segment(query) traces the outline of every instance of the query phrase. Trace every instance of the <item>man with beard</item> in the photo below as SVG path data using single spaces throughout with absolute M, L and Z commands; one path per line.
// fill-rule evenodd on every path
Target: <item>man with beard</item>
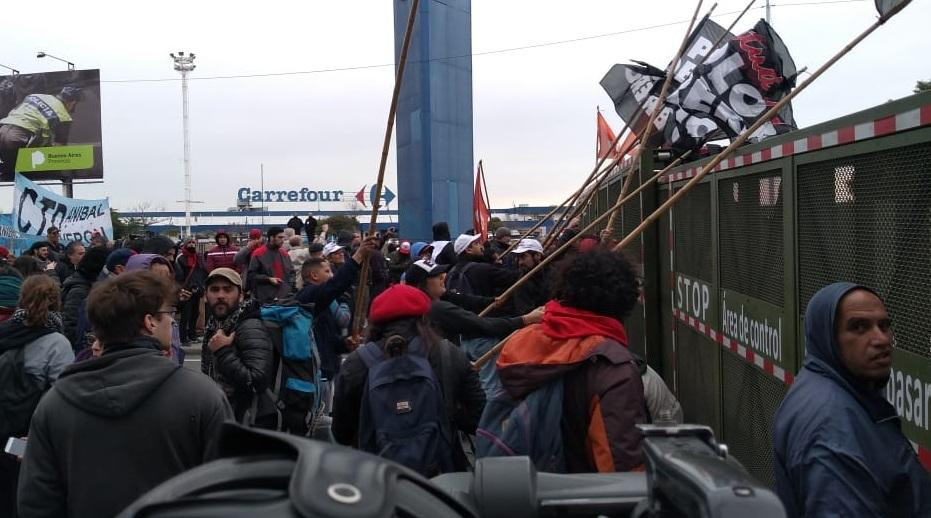
M 549 300 L 549 282 L 551 267 L 545 266 L 542 270 L 529 279 L 514 293 L 513 302 L 515 309 L 519 314 L 523 314 L 543 305 Z M 543 259 L 543 247 L 536 239 L 522 239 L 511 253 L 516 259 L 516 264 L 523 276 L 541 263 Z
M 274 428 L 277 421 L 274 404 L 267 396 L 266 389 L 274 378 L 274 357 L 272 340 L 261 320 L 260 307 L 255 301 L 244 297 L 241 277 L 231 268 L 219 268 L 210 273 L 206 282 L 206 304 L 208 315 L 201 367 L 204 373 L 216 380 L 227 395 L 237 420 L 265 428 Z
M 251 253 L 251 257 L 248 274 L 253 296 L 259 303 L 270 303 L 274 301 L 287 298 L 291 291 L 293 275 L 289 256 L 282 246 L 284 242 L 284 230 L 279 227 L 270 227 L 267 232 L 267 243 L 257 248 Z
M 38 241 L 33 243 L 24 255 L 32 256 L 38 261 L 39 266 L 42 270 L 51 274 L 54 274 L 55 262 L 54 258 L 50 256 L 49 245 L 48 241 Z

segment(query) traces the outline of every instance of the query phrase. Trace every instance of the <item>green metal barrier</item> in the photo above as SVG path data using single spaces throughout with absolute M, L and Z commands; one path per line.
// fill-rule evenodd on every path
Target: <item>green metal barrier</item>
M 926 466 L 931 467 L 931 254 L 931 92 L 906 98 L 743 148 L 687 195 L 640 240 L 640 250 L 624 250 L 643 267 L 644 293 L 642 303 L 626 322 L 634 351 L 645 356 L 678 395 L 687 420 L 710 425 L 747 469 L 763 482 L 773 483 L 772 419 L 805 357 L 802 317 L 809 298 L 823 286 L 842 279 L 870 285 L 882 295 L 893 318 L 896 343 L 893 377 L 885 393 L 903 418 L 903 428 Z M 628 233 L 649 212 L 700 170 L 706 159 L 672 169 L 665 179 L 623 208 L 617 236 Z M 627 171 L 623 171 L 602 188 L 585 219 L 590 222 L 614 202 Z M 635 169 L 654 171 L 651 153 Z

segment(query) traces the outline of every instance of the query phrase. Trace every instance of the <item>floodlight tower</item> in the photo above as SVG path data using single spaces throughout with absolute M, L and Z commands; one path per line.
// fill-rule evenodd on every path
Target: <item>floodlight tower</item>
M 194 60 L 196 56 L 192 53 L 186 55 L 183 51 L 177 54 L 171 53 L 170 55 L 174 61 L 174 70 L 181 73 L 183 121 L 183 134 L 184 156 L 183 156 L 185 180 L 185 236 L 190 238 L 191 232 L 191 178 L 190 155 L 189 130 L 188 87 L 187 79 L 188 73 L 195 69 Z

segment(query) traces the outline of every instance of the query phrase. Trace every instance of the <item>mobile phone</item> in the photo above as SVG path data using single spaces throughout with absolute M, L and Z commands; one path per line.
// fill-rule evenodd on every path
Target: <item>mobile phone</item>
M 9 454 L 21 457 L 24 455 L 27 441 L 24 439 L 14 437 L 10 437 L 7 442 L 5 446 L 5 452 Z

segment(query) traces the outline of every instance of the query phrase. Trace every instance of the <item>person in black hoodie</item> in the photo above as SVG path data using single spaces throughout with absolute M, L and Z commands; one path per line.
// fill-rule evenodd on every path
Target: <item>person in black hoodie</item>
M 85 339 L 87 333 L 91 331 L 86 315 L 86 302 L 92 286 L 97 282 L 104 267 L 109 253 L 107 249 L 102 247 L 91 247 L 84 255 L 73 274 L 64 281 L 62 288 L 62 315 L 65 335 L 71 342 L 74 351 L 79 351 L 90 345 Z
M 454 265 L 457 261 L 457 252 L 455 252 L 448 225 L 446 222 L 438 222 L 432 226 L 433 236 L 433 245 L 436 247 L 442 246 L 442 249 L 437 250 L 434 255 L 436 263 L 442 265 Z
M 125 274 L 102 282 L 92 289 L 88 299 L 88 317 L 104 350 L 101 357 L 68 366 L 40 402 L 31 422 L 18 491 L 20 517 L 114 516 L 141 495 L 170 478 L 213 458 L 221 424 L 233 414 L 222 392 L 208 378 L 166 359 L 163 353 L 171 344 L 174 285 L 154 272 L 142 271 Z

